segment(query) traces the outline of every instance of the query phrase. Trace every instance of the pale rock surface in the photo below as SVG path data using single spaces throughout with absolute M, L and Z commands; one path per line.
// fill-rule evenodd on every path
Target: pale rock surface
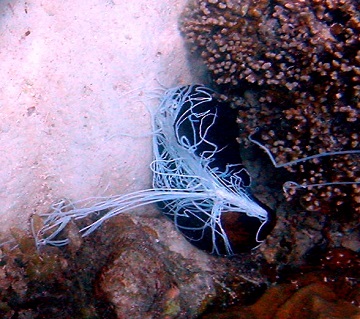
M 116 0 L 83 0 L 75 1 L 30 0 L 26 1 L 0 1 L 0 72 L 0 175 L 1 231 L 13 225 L 28 228 L 29 217 L 32 213 L 46 211 L 51 203 L 61 198 L 78 200 L 93 196 L 103 196 L 125 193 L 146 188 L 151 185 L 149 165 L 152 158 L 150 137 L 130 137 L 125 135 L 141 136 L 151 132 L 151 122 L 147 107 L 154 108 L 158 104 L 154 90 L 193 82 L 188 69 L 184 45 L 178 29 L 178 19 L 186 0 L 140 0 L 136 1 Z

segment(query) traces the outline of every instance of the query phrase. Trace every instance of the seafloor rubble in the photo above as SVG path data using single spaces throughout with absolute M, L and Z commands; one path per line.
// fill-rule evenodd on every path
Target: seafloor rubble
M 10 246 L 3 245 L 0 272 L 0 318 L 44 319 L 87 318 L 142 318 L 251 318 L 255 319 L 280 318 L 298 318 L 306 312 L 309 318 L 338 318 L 358 318 L 360 312 L 356 305 L 360 304 L 360 291 L 356 287 L 356 280 L 359 276 L 359 262 L 356 254 L 348 250 L 335 250 L 314 254 L 311 261 L 312 267 L 307 266 L 295 271 L 285 267 L 280 272 L 267 262 L 260 251 L 238 256 L 232 259 L 211 256 L 193 247 L 175 229 L 172 223 L 164 217 L 136 217 L 123 215 L 109 221 L 91 236 L 82 239 L 78 233 L 78 225 L 73 224 L 64 231 L 71 240 L 70 244 L 61 248 L 45 246 L 36 252 L 33 238 L 21 230 L 12 229 L 14 240 Z M 276 282 L 278 285 L 264 292 L 267 286 L 273 286 Z
M 160 215 L 156 217 L 135 217 L 123 215 L 108 221 L 101 229 L 90 236 L 83 239 L 79 236 L 77 225 L 73 224 L 65 230 L 66 236 L 70 238 L 70 244 L 61 248 L 45 246 L 36 251 L 33 237 L 18 228 L 12 231 L 14 239 L 11 243 L 2 245 L 2 252 L 0 272 L 0 318 L 52 318 L 56 319 L 79 318 L 196 318 L 211 305 L 220 309 L 237 301 L 246 304 L 256 299 L 265 289 L 265 281 L 258 264 L 247 255 L 235 260 L 214 257 L 199 250 L 188 243 L 175 229 L 171 221 Z

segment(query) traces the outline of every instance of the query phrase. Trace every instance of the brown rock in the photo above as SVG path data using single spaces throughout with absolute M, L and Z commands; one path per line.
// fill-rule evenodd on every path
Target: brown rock
M 358 308 L 345 301 L 338 300 L 336 294 L 324 284 L 315 283 L 297 290 L 294 285 L 288 284 L 282 284 L 271 288 L 253 305 L 249 307 L 235 307 L 224 313 L 210 314 L 201 318 L 205 319 L 269 319 L 301 319 L 305 318 L 310 319 L 356 319 L 360 318 L 360 312 Z
M 294 319 L 311 318 L 317 318 L 321 319 L 330 318 L 359 318 L 360 312 L 356 307 L 344 301 L 338 301 L 335 293 L 324 284 L 312 284 L 301 289 L 295 293 L 278 309 L 274 318 L 279 319 L 286 319 L 290 318 Z
M 163 218 L 140 218 L 121 216 L 116 222 L 116 230 L 117 236 L 114 241 L 117 248 L 108 264 L 102 270 L 96 285 L 98 298 L 105 299 L 113 304 L 118 318 L 194 318 L 200 315 L 210 303 L 228 303 L 230 294 L 239 300 L 248 294 L 254 292 L 260 286 L 255 282 L 251 283 L 244 279 L 246 271 L 240 271 L 238 261 L 211 256 L 193 247 L 175 230 L 171 222 Z

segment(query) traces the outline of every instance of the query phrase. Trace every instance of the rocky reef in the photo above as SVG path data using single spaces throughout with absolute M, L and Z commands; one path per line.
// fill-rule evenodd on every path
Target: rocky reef
M 0 318 L 40 319 L 45 318 L 80 318 L 87 319 L 106 318 L 110 319 L 123 318 L 249 318 L 302 318 L 305 310 L 309 318 L 359 318 L 360 288 L 358 282 L 360 265 L 357 253 L 343 249 L 335 249 L 320 253 L 315 253 L 311 261 L 312 267 L 306 266 L 295 271 L 283 268 L 281 273 L 266 261 L 259 250 L 230 259 L 212 256 L 192 246 L 175 229 L 170 221 L 162 217 L 136 217 L 129 215 L 122 215 L 107 222 L 90 237 L 81 238 L 78 233 L 78 226 L 73 223 L 65 231 L 71 242 L 62 248 L 46 246 L 36 251 L 32 236 L 19 229 L 12 229 L 13 243 L 1 245 L 0 269 Z
M 278 219 L 274 230 L 264 244 L 249 254 L 241 254 L 230 259 L 212 256 L 191 246 L 176 230 L 170 221 L 159 215 L 149 217 L 125 215 L 109 220 L 91 236 L 82 239 L 77 231 L 84 226 L 71 223 L 64 231 L 70 242 L 68 246 L 35 248 L 33 237 L 21 230 L 13 229 L 14 243 L 1 245 L 0 272 L 0 317 L 7 318 L 185 318 L 338 318 L 359 318 L 360 296 L 360 239 L 358 214 L 360 206 L 359 132 L 360 53 L 358 49 L 360 21 L 359 2 L 354 0 L 294 0 L 290 1 L 238 0 L 191 0 L 182 16 L 181 28 L 192 51 L 200 56 L 219 92 L 238 109 L 239 139 L 245 151 L 242 157 L 245 165 L 249 164 L 255 193 L 277 210 Z M 264 148 L 273 155 L 277 168 L 270 162 Z M 299 160 L 325 152 L 333 155 Z M 286 191 L 287 203 L 281 191 L 284 182 Z M 40 220 L 34 220 L 36 229 L 42 226 Z M 294 165 L 280 165 L 295 161 Z
M 358 1 L 330 0 L 254 0 L 191 0 L 183 13 L 180 27 L 190 51 L 191 63 L 200 59 L 208 73 L 210 81 L 216 90 L 238 110 L 239 136 L 245 166 L 250 170 L 254 192 L 265 202 L 276 208 L 278 219 L 274 230 L 264 245 L 260 246 L 260 254 L 265 258 L 270 277 L 277 283 L 283 283 L 284 273 L 300 278 L 302 274 L 315 272 L 320 280 L 315 285 L 332 282 L 338 287 L 351 287 L 352 292 L 360 290 L 358 279 L 358 272 L 350 274 L 357 267 L 346 270 L 350 254 L 352 262 L 359 265 L 360 237 L 359 215 L 360 211 L 360 144 L 359 127 L 360 114 L 360 6 Z M 347 299 L 348 293 L 333 287 L 339 299 Z M 308 283 L 297 286 L 297 292 L 306 291 Z M 247 317 L 238 315 L 233 318 L 257 318 L 252 311 Z M 325 312 L 320 311 L 318 317 L 325 316 Z M 302 303 L 296 298 L 299 308 Z M 274 311 L 268 318 L 276 316 Z M 359 301 L 351 301 L 358 306 Z
M 213 80 L 233 101 L 240 108 L 238 120 L 242 129 L 241 140 L 246 140 L 249 134 L 270 152 L 279 166 L 323 153 L 329 155 L 298 162 L 294 165 L 283 165 L 292 174 L 293 183 L 286 183 L 286 195 L 290 198 L 298 197 L 306 210 L 350 217 L 360 212 L 359 124 L 360 66 L 359 34 L 360 28 L 359 2 L 354 0 L 295 0 L 291 1 L 245 0 L 216 0 L 200 1 L 190 1 L 183 15 L 181 28 L 192 51 L 200 54 Z
M 219 309 L 237 302 L 244 305 L 257 298 L 265 291 L 267 279 L 260 273 L 260 265 L 248 254 L 233 260 L 212 256 L 194 247 L 176 230 L 171 222 L 159 214 L 157 217 L 137 217 L 125 215 L 110 220 L 90 237 L 82 238 L 79 234 L 78 224 L 72 223 L 65 231 L 70 240 L 69 246 L 60 247 L 43 246 L 37 251 L 34 245 L 34 238 L 22 230 L 12 229 L 13 241 L 0 245 L 0 317 L 30 319 L 53 318 L 59 319 L 70 318 L 110 318 L 181 318 L 186 319 L 197 318 L 212 305 Z

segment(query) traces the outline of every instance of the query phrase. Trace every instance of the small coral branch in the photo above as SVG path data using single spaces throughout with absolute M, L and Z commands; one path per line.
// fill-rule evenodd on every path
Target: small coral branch
M 253 138 L 251 133 L 248 137 L 249 141 L 257 145 L 265 151 L 269 157 L 274 167 L 279 168 L 298 164 L 299 163 L 326 156 L 332 156 L 350 154 L 360 154 L 360 150 L 338 151 L 329 152 L 325 152 L 309 156 L 292 161 L 283 163 L 277 163 L 273 155 L 269 149 L 265 146 L 259 142 L 254 139 Z

